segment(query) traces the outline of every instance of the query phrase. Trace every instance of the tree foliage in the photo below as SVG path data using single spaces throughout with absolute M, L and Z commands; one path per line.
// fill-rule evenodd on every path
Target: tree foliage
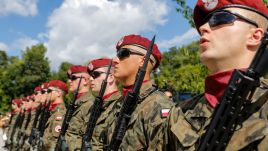
M 155 80 L 157 84 L 158 84 L 160 88 L 171 88 L 175 90 L 176 91 L 185 92 L 189 92 L 198 93 L 203 92 L 204 84 L 204 79 L 208 72 L 207 68 L 202 65 L 199 60 L 199 56 L 198 51 L 199 47 L 197 42 L 194 42 L 190 44 L 190 45 L 179 48 L 174 48 L 176 47 L 171 48 L 168 52 L 163 53 L 164 58 L 161 64 L 159 72 L 155 74 Z

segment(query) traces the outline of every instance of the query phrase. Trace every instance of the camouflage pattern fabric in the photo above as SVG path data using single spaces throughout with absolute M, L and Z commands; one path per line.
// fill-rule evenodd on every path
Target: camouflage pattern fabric
M 15 113 L 14 114 L 11 120 L 12 120 L 8 128 L 7 135 L 7 140 L 6 144 L 9 145 L 10 145 L 11 141 L 11 134 L 13 130 L 16 120 L 19 114 L 19 112 Z
M 132 113 L 130 121 L 128 125 L 127 130 L 120 146 L 119 150 L 124 150 L 132 151 L 139 150 L 166 151 L 167 140 L 166 127 L 167 122 L 166 121 L 168 112 L 172 105 L 172 103 L 167 96 L 163 93 L 159 91 L 153 91 L 156 89 L 150 81 L 143 84 L 140 91 L 139 100 L 138 104 L 134 112 Z M 113 113 L 111 113 L 108 120 L 111 122 L 108 126 L 108 135 L 109 141 L 110 143 L 113 131 L 115 124 L 115 118 L 120 110 L 120 101 L 117 101 L 116 105 L 114 105 Z
M 51 112 L 51 115 L 48 120 L 46 124 L 46 129 L 45 129 L 43 138 L 44 142 L 44 149 L 42 150 L 49 151 L 53 151 L 57 142 L 57 140 L 59 136 L 61 128 L 65 113 L 66 113 L 66 109 L 64 103 L 60 103 L 62 104 L 58 104 Z
M 106 121 L 109 114 L 110 114 L 113 107 L 115 103 L 121 96 L 120 92 L 118 92 L 111 95 L 108 99 L 107 98 L 103 104 L 103 107 L 102 112 L 98 120 L 97 121 L 92 137 L 91 143 L 92 147 L 92 150 L 97 151 L 102 151 L 104 150 L 104 146 L 106 143 L 105 139 L 107 138 L 105 131 L 106 126 L 107 128 L 107 123 Z
M 91 92 L 92 91 L 90 91 L 75 101 L 76 104 L 76 108 L 70 121 L 68 129 L 65 135 L 65 138 L 68 145 L 70 151 L 74 151 L 76 149 L 81 148 L 82 142 L 82 137 L 85 132 L 86 126 L 87 120 L 88 122 L 89 110 L 91 106 L 92 106 L 94 101 L 94 97 Z
M 169 141 L 170 150 L 179 151 L 192 151 L 196 150 L 199 144 L 199 140 L 201 135 L 205 133 L 206 128 L 209 124 L 214 109 L 207 102 L 203 96 L 202 98 L 196 101 L 190 101 L 186 103 L 173 107 L 169 115 L 169 123 L 168 127 Z M 247 119 L 242 123 L 242 126 L 238 126 L 228 145 L 227 146 L 226 151 L 245 150 L 252 150 L 267 151 L 268 149 L 268 102 L 267 100 L 261 109 L 254 113 Z M 268 99 L 268 82 L 262 79 L 262 87 L 258 88 L 253 97 L 253 103 L 261 99 Z

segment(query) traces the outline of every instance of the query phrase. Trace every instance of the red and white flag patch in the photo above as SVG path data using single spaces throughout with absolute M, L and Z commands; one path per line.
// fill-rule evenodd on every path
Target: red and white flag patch
M 57 125 L 55 128 L 55 132 L 59 133 L 61 130 L 61 125 Z
M 170 109 L 161 109 L 161 116 L 163 117 L 167 117 L 169 114 Z

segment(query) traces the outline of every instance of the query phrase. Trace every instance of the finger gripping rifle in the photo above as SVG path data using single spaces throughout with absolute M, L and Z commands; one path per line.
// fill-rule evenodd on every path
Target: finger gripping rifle
M 127 129 L 127 127 L 131 117 L 131 115 L 134 111 L 137 105 L 138 97 L 146 71 L 147 65 L 151 55 L 155 39 L 155 35 L 152 39 L 145 57 L 144 63 L 142 67 L 138 70 L 133 88 L 131 92 L 128 92 L 124 98 L 123 103 L 118 116 L 116 120 L 116 123 L 114 131 L 112 137 L 111 141 L 108 148 L 109 151 L 116 151 L 118 150 Z
M 225 150 L 235 130 L 237 125 L 242 124 L 243 120 L 240 120 L 248 118 L 251 114 L 245 118 L 242 113 L 244 113 L 246 109 L 252 105 L 251 100 L 256 88 L 260 86 L 260 77 L 264 76 L 267 72 L 268 68 L 268 52 L 267 48 L 268 40 L 268 31 L 266 31 L 263 38 L 260 46 L 254 58 L 246 72 L 235 70 L 234 71 L 230 80 L 214 112 L 213 112 L 211 121 L 205 134 L 201 138 L 200 144 L 197 151 L 220 151 Z M 265 102 L 257 102 L 260 108 Z
M 102 82 L 101 87 L 99 94 L 95 99 L 93 106 L 91 108 L 91 113 L 88 122 L 87 128 L 85 133 L 83 136 L 82 140 L 82 144 L 81 151 L 90 151 L 91 149 L 91 147 L 90 143 L 89 143 L 92 138 L 93 132 L 97 121 L 101 114 L 101 110 L 103 103 L 103 98 L 107 85 L 107 80 L 110 73 L 111 68 L 112 64 L 112 62 L 111 60 L 108 69 L 106 73 L 106 77 L 105 78 Z
M 66 133 L 69 126 L 69 123 L 71 119 L 75 109 L 75 101 L 78 95 L 79 90 L 82 78 L 82 76 L 79 77 L 79 82 L 77 88 L 77 90 L 75 91 L 73 100 L 71 102 L 68 106 L 68 108 L 64 117 L 64 118 L 61 128 L 60 134 L 57 140 L 57 145 L 56 143 L 55 151 L 65 151 L 69 150 L 69 149 L 66 143 L 65 137 L 65 133 Z

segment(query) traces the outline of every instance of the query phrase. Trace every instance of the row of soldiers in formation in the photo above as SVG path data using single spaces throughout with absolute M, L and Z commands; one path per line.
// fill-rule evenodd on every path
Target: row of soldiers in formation
M 30 97 L 23 103 L 17 100 L 13 100 L 13 117 L 10 123 L 7 144 L 10 149 L 23 150 L 107 150 L 111 151 L 118 150 L 214 150 L 255 150 L 268 151 L 268 83 L 266 79 L 260 78 L 267 72 L 267 45 L 268 9 L 261 0 L 198 0 L 194 10 L 194 23 L 201 36 L 200 43 L 200 59 L 212 73 L 205 80 L 205 92 L 187 101 L 175 105 L 161 92 L 157 88 L 150 79 L 150 73 L 159 66 L 162 58 L 159 50 L 154 41 L 138 35 L 128 35 L 119 40 L 116 46 L 117 53 L 115 58 L 111 59 L 103 58 L 93 60 L 86 66 L 72 66 L 68 71 L 69 89 L 64 82 L 57 80 L 52 80 L 48 84 L 44 83 L 41 87 L 36 87 L 34 97 Z M 68 90 L 75 93 L 75 101 L 68 106 L 66 111 L 63 99 Z M 123 86 L 122 92 L 118 90 L 117 82 Z M 34 127 L 37 135 L 32 136 Z M 25 120 L 16 117 L 24 116 Z

